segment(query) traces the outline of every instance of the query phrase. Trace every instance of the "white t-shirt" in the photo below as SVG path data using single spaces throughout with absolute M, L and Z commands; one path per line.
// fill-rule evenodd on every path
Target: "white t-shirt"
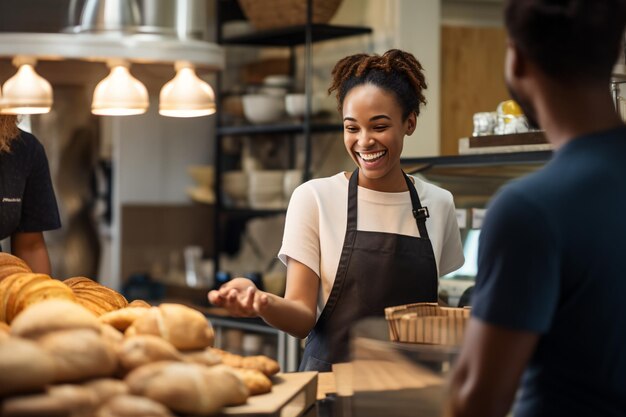
M 318 295 L 318 318 L 322 310 L 333 286 L 345 238 L 347 218 L 348 180 L 343 171 L 331 177 L 311 180 L 299 186 L 292 195 L 287 211 L 282 246 L 277 257 L 286 265 L 288 257 L 299 261 L 314 271 L 322 281 Z M 422 206 L 428 207 L 430 216 L 426 221 L 426 226 L 433 248 L 439 276 L 444 275 L 457 269 L 463 265 L 464 259 L 453 199 L 450 192 L 412 176 Z M 409 191 L 394 193 L 380 192 L 358 186 L 358 205 L 357 230 L 392 233 L 419 237 L 419 232 L 413 215 Z

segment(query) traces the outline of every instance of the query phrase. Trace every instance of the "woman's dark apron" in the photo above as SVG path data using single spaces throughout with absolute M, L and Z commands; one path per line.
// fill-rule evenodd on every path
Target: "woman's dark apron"
M 322 372 L 330 371 L 333 363 L 349 361 L 349 333 L 352 325 L 360 319 L 370 316 L 383 316 L 385 307 L 417 302 L 436 302 L 438 285 L 437 269 L 434 254 L 425 224 L 428 213 L 427 207 L 422 207 L 416 190 L 409 178 L 405 176 L 420 237 L 407 236 L 398 234 L 357 230 L 358 169 L 353 172 L 349 182 L 347 224 L 345 239 L 334 283 L 327 302 L 314 328 L 308 336 L 299 371 L 316 370 Z

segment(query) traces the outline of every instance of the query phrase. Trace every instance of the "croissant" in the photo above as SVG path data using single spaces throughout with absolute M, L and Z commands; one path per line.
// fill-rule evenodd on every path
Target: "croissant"
M 6 277 L 15 273 L 28 272 L 32 272 L 29 266 L 22 259 L 7 253 L 0 252 L 0 282 Z
M 127 306 L 128 302 L 124 296 L 117 292 L 86 277 L 72 277 L 63 281 L 67 286 L 71 288 L 76 297 L 78 303 L 91 311 L 98 316 Z

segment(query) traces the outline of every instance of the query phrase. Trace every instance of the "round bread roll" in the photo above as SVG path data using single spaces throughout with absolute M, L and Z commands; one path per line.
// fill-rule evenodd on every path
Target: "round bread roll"
M 12 322 L 11 329 L 11 335 L 27 338 L 36 338 L 49 332 L 61 330 L 74 329 L 90 329 L 100 333 L 100 324 L 95 316 L 90 312 L 76 303 L 65 300 L 48 300 L 33 305 L 21 312 L 17 318 Z
M 134 321 L 132 325 L 127 329 L 126 335 L 141 334 L 150 334 L 159 336 L 168 341 L 175 347 L 180 350 L 193 350 L 202 349 L 212 345 L 214 340 L 214 334 L 213 329 L 210 323 L 203 314 L 198 311 L 180 304 L 163 303 L 158 307 L 152 307 L 141 317 Z
M 242 380 L 248 389 L 251 395 L 258 395 L 267 393 L 272 391 L 272 382 L 265 374 L 258 370 L 252 369 L 233 368 L 233 370 Z
M 200 365 L 178 362 L 156 362 L 138 368 L 131 372 L 125 379 L 132 393 L 150 398 L 166 406 L 171 410 L 177 413 L 208 415 L 216 413 L 226 405 L 237 405 L 245 403 L 249 393 L 242 380 L 232 371 L 221 365 L 209 368 Z
M 38 339 L 38 344 L 53 357 L 55 364 L 55 370 L 54 381 L 58 383 L 65 382 L 76 382 L 94 378 L 112 376 L 117 368 L 117 358 L 113 349 L 108 343 L 104 341 L 98 332 L 91 329 L 77 329 L 57 331 L 48 333 Z
M 174 417 L 172 413 L 163 405 L 157 402 L 145 397 L 130 395 L 120 395 L 112 398 L 97 410 L 93 417 Z
M 118 348 L 117 353 L 120 363 L 125 370 L 131 370 L 148 363 L 159 361 L 182 361 L 183 357 L 171 344 L 158 336 L 150 335 L 138 335 L 126 338 Z
M 42 389 L 54 380 L 55 363 L 52 357 L 35 343 L 31 341 L 23 339 L 8 337 L 10 338 L 0 339 L 0 397 L 12 394 L 37 391 Z
M 123 333 L 111 326 L 107 324 L 101 324 L 101 334 L 104 340 L 112 346 L 116 348 L 124 341 L 124 337 Z
M 143 300 L 137 299 L 135 300 L 134 300 L 129 303 L 129 307 L 139 307 L 148 308 L 152 307 L 150 304 Z
M 108 324 L 121 331 L 125 331 L 133 322 L 147 313 L 149 309 L 142 307 L 132 307 L 130 306 L 113 311 L 108 312 L 100 316 L 99 319 L 102 323 Z
M 188 362 L 195 363 L 206 366 L 212 366 L 224 363 L 221 356 L 213 352 L 211 347 L 203 350 L 183 352 L 184 359 Z
M 60 399 L 71 411 L 73 416 L 89 416 L 99 405 L 99 398 L 93 389 L 81 385 L 63 384 L 61 385 L 55 385 L 48 387 L 47 392 L 50 397 Z
M 10 332 L 10 327 L 7 323 L 3 322 L 0 322 L 0 338 L 7 336 L 9 336 Z

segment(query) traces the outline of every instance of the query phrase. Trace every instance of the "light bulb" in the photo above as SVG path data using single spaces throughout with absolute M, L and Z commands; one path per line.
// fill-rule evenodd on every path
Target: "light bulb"
M 2 108 L 1 113 L 6 114 L 40 114 L 49 112 L 53 101 L 52 88 L 49 82 L 35 72 L 34 67 L 36 63 L 35 59 L 27 57 L 16 57 L 13 62 L 19 68 L 15 75 L 5 82 L 3 89 Z
M 209 115 L 216 112 L 215 99 L 213 90 L 209 84 L 201 79 L 197 76 L 193 67 L 189 62 L 177 62 L 175 67 L 177 72 L 174 78 L 165 84 L 160 91 L 159 112 L 161 115 L 173 117 L 196 117 Z
M 109 75 L 98 83 L 94 91 L 92 106 L 92 113 L 98 115 L 110 115 L 114 116 L 135 115 L 145 113 L 149 105 L 148 94 L 146 87 L 138 80 L 131 75 L 129 69 L 129 64 L 121 61 L 117 61 L 109 63 L 111 70 Z

